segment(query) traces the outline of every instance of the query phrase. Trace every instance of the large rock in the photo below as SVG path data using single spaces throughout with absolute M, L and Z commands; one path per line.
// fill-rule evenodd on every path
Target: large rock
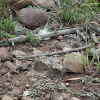
M 68 56 L 66 55 L 63 61 L 63 65 L 64 67 L 63 71 L 64 73 L 67 72 L 82 73 L 83 73 L 84 69 L 84 65 L 81 60 L 80 58 L 82 55 L 82 54 L 75 52 L 73 53 L 71 53 L 70 56 Z M 75 56 L 76 55 L 78 56 Z
M 20 22 L 28 28 L 31 29 L 33 29 L 43 25 L 46 24 L 46 23 L 48 19 L 48 14 L 47 16 L 46 12 L 43 11 L 43 10 L 35 8 L 24 8 L 20 11 L 19 18 Z

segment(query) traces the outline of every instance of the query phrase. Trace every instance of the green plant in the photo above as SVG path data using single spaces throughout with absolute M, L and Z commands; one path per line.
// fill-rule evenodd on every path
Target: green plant
M 10 43 L 5 40 L 1 40 L 0 43 L 0 47 L 8 46 L 12 45 Z
M 10 15 L 9 18 L 3 19 L 2 17 L 0 20 L 0 30 L 2 30 L 9 33 L 13 33 L 14 31 L 14 25 L 12 21 L 12 15 Z
M 82 56 L 78 56 L 78 55 L 70 55 L 70 56 L 75 56 L 78 57 L 82 62 L 84 64 L 85 67 L 86 73 L 90 74 L 92 70 L 91 68 L 92 68 L 92 66 L 97 56 L 96 53 L 93 54 L 93 56 L 91 60 L 89 60 L 89 54 L 90 54 L 90 50 L 97 41 L 95 41 L 94 43 L 91 44 L 91 46 L 88 49 L 87 44 L 89 43 L 87 42 L 87 33 L 89 33 L 87 32 L 87 27 L 91 16 L 94 16 L 94 13 L 93 12 L 95 10 L 95 8 L 93 10 L 94 4 L 95 6 L 98 6 L 96 2 L 95 3 L 91 3 L 91 1 L 93 1 L 93 0 L 86 0 L 85 4 L 82 5 L 82 8 L 85 8 L 85 10 L 83 9 L 84 13 L 81 14 L 84 14 L 85 17 L 85 22 L 86 22 L 86 39 L 85 42 L 86 42 L 86 56 L 82 55 Z M 96 3 L 96 4 L 95 4 Z M 93 6 L 93 7 L 92 6 Z M 86 8 L 85 7 L 86 7 Z M 82 52 L 83 52 L 83 51 Z
M 93 56 L 91 60 L 90 62 L 89 60 L 89 54 L 90 50 L 97 41 L 96 41 L 93 43 L 91 45 L 88 49 L 87 46 L 87 37 L 88 31 L 87 33 L 88 26 L 87 28 L 89 21 L 90 13 L 89 12 L 90 8 L 87 7 L 86 10 L 86 60 L 83 59 L 83 63 L 85 66 L 86 71 L 87 73 L 91 73 L 91 68 L 94 62 L 97 57 L 96 53 L 94 52 Z M 86 1 L 90 3 L 91 0 L 88 0 Z M 99 40 L 98 39 L 98 41 L 99 41 Z
M 94 42 L 94 44 L 93 42 L 89 48 L 86 47 L 86 55 L 84 57 L 83 52 L 82 50 L 82 55 L 78 56 L 80 55 L 72 54 L 74 55 L 69 54 L 66 56 L 73 56 L 79 58 L 83 64 L 85 68 L 87 74 L 90 74 L 92 70 L 91 68 L 92 68 L 94 62 L 98 55 L 96 55 L 95 51 L 90 61 L 89 56 L 90 56 L 89 53 L 90 55 L 90 50 L 97 41 Z M 98 60 L 98 66 L 96 66 L 100 68 L 100 62 Z M 87 47 L 87 43 L 86 41 L 86 45 Z
M 82 0 L 81 0 L 76 4 L 75 5 L 72 1 L 74 0 L 60 0 L 62 9 L 61 14 L 62 18 L 66 21 L 69 22 L 74 21 L 78 23 L 78 22 L 83 21 L 85 22 L 86 16 L 86 11 L 88 7 L 89 11 L 88 9 L 89 13 L 88 11 L 89 14 L 89 19 L 92 19 L 96 14 L 99 10 L 98 5 L 98 0 L 86 0 L 83 4 Z
M 9 18 L 5 18 L 5 19 L 1 17 L 0 22 L 0 37 L 6 36 L 7 37 L 15 37 L 15 35 L 10 35 L 14 33 L 15 28 L 14 27 L 14 23 L 12 21 L 12 15 L 10 15 Z
M 28 32 L 27 30 L 26 35 L 28 40 L 32 43 L 38 43 L 39 41 L 39 39 L 35 36 L 34 36 L 32 32 Z
M 0 10 L 2 10 L 3 4 L 3 0 L 0 0 Z

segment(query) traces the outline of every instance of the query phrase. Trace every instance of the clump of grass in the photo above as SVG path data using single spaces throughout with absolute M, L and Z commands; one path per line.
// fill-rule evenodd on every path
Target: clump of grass
M 39 43 L 39 39 L 35 36 L 34 36 L 32 32 L 28 32 L 27 30 L 26 34 L 27 38 L 28 39 L 30 43 L 34 43 L 35 44 Z
M 14 24 L 12 20 L 12 15 L 10 15 L 9 18 L 4 18 L 6 19 L 1 18 L 0 21 L 0 37 L 6 36 L 7 37 L 15 37 L 15 35 L 11 35 L 14 33 L 15 29 Z
M 0 0 L 0 12 L 2 10 L 3 4 L 3 0 Z
M 16 36 L 11 34 L 13 34 L 15 30 L 14 26 L 13 19 L 10 8 L 9 9 L 10 2 L 7 4 L 5 4 L 3 0 L 0 0 L 0 37 L 11 37 L 9 38 L 14 37 Z
M 77 56 L 82 62 L 83 63 L 87 74 L 91 74 L 92 70 L 92 67 L 95 60 L 97 56 L 96 53 L 94 53 L 92 59 L 90 60 L 89 58 L 90 50 L 97 41 L 91 44 L 91 45 L 88 49 L 87 44 L 88 44 L 87 39 L 87 26 L 89 22 L 89 20 L 93 18 L 93 16 L 95 16 L 98 11 L 99 11 L 98 6 L 97 0 L 93 1 L 95 0 L 86 0 L 84 4 L 83 2 L 81 7 L 79 4 L 79 6 L 75 6 L 75 8 L 73 11 L 73 7 L 71 4 L 71 8 L 69 4 L 68 6 L 69 8 L 67 9 L 71 9 L 69 13 L 71 13 L 70 19 L 68 16 L 69 20 L 68 18 L 69 23 L 72 19 L 76 20 L 80 19 L 79 18 L 78 14 L 79 16 L 81 14 L 83 17 L 83 19 L 86 24 L 86 41 L 85 39 L 86 45 L 86 55 L 84 56 L 85 55 L 80 56 L 76 55 L 69 55 L 72 56 Z M 62 0 L 64 4 L 65 1 L 67 4 L 68 0 Z M 76 14 L 78 16 L 75 18 Z M 82 18 L 81 19 L 82 21 Z
M 89 19 L 91 20 L 99 11 L 98 4 L 98 0 L 87 0 L 83 2 L 85 3 L 81 2 L 83 1 L 81 0 L 76 4 L 73 3 L 73 0 L 60 0 L 62 9 L 61 14 L 62 18 L 69 23 L 74 21 L 74 22 L 78 23 L 79 22 L 85 22 L 86 18 L 86 11 L 88 7 L 89 11 L 88 14 L 89 12 Z
M 14 25 L 12 21 L 12 15 L 10 15 L 9 18 L 3 19 L 2 17 L 0 20 L 0 30 L 2 30 L 9 33 L 13 33 L 14 31 Z
M 0 18 L 1 16 L 4 20 L 4 18 L 8 18 L 9 16 L 10 14 L 11 16 L 11 10 L 10 5 L 12 0 L 10 0 L 10 1 L 6 3 L 6 0 L 5 1 L 1 0 L 0 1 Z M 7 1 L 8 1 L 9 0 L 7 0 Z
M 57 84 L 53 82 L 54 83 L 49 83 L 46 79 L 42 78 L 38 80 L 33 84 L 33 88 L 34 88 L 31 95 L 33 98 L 46 94 L 50 94 L 55 91 L 57 90 L 61 92 L 66 92 L 67 93 L 71 92 L 68 88 L 64 87 L 59 81 L 58 84 Z

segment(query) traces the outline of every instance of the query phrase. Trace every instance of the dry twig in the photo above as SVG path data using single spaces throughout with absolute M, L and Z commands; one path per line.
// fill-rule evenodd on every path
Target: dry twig
M 28 59 L 32 58 L 33 59 L 37 57 L 43 56 L 47 56 L 58 55 L 72 52 L 79 51 L 87 48 L 86 47 L 85 45 L 84 47 L 74 48 L 70 50 L 58 51 L 59 52 L 46 53 L 35 55 L 24 56 L 20 56 L 16 58 L 20 60 L 24 59 Z M 87 47 L 90 47 L 92 45 L 87 45 Z

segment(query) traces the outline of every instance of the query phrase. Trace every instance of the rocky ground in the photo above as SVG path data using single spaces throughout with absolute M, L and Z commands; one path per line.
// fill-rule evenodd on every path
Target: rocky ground
M 50 0 L 49 4 L 48 5 L 48 0 L 36 0 L 36 3 L 32 3 L 32 7 L 36 6 L 34 7 L 36 8 L 23 8 L 29 5 L 31 0 L 25 0 L 28 1 L 23 3 L 17 4 L 19 3 L 15 0 L 18 3 L 12 2 L 12 5 L 18 9 L 20 8 L 20 10 L 15 10 L 15 15 L 14 19 L 15 21 L 18 15 L 19 17 L 19 22 L 16 23 L 15 28 L 15 33 L 17 37 L 9 39 L 5 38 L 0 38 L 0 40 L 5 40 L 11 43 L 6 45 L 0 43 L 0 100 L 100 100 L 100 70 L 98 70 L 96 66 L 97 60 L 97 58 L 95 61 L 91 69 L 87 68 L 85 68 L 83 63 L 82 62 L 78 57 L 82 56 L 86 54 L 85 42 L 84 38 L 85 36 L 83 33 L 85 32 L 84 25 L 83 26 L 79 25 L 69 25 L 66 24 L 61 22 L 62 21 L 59 17 L 55 15 L 55 12 L 49 11 L 46 9 L 42 10 L 37 6 L 41 7 L 41 5 L 45 4 L 46 8 L 55 6 L 54 5 L 54 1 L 56 1 L 57 5 L 59 5 L 59 0 Z M 92 43 L 94 41 L 100 39 L 100 35 L 98 34 L 91 36 L 91 30 L 92 29 L 88 30 L 88 45 Z M 30 31 L 36 35 L 39 39 L 39 41 L 31 42 L 28 39 L 27 41 L 26 32 Z M 96 49 L 96 54 L 100 56 L 100 44 L 99 42 L 94 46 Z M 98 16 L 92 20 L 99 24 L 98 25 L 98 29 L 100 34 L 99 16 Z M 72 28 L 80 28 L 81 26 L 82 30 L 77 30 Z M 71 55 L 75 55 L 79 56 L 77 57 L 75 56 L 69 56 L 69 54 Z M 92 55 L 93 54 L 93 50 L 91 50 L 91 55 Z M 97 24 L 93 23 L 91 24 L 93 25 L 97 25 Z M 78 50 L 75 48 L 79 48 Z M 91 56 L 90 57 L 89 59 L 91 59 Z M 60 35 L 55 35 L 58 34 Z M 83 47 L 85 48 L 80 48 Z

